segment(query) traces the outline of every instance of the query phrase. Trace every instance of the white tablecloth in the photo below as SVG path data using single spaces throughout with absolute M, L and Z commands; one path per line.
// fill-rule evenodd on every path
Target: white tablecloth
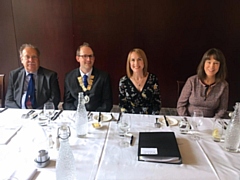
M 123 114 L 131 119 L 131 127 L 130 131 L 134 136 L 133 146 L 125 147 L 119 146 L 120 138 L 118 134 L 116 121 L 106 122 L 103 123 L 103 128 L 99 129 L 93 129 L 89 121 L 89 134 L 84 138 L 77 138 L 74 129 L 71 124 L 72 135 L 69 140 L 75 158 L 77 170 L 77 179 L 169 179 L 223 179 L 240 180 L 240 153 L 230 153 L 223 150 L 223 143 L 217 143 L 212 140 L 211 134 L 211 130 L 213 123 L 212 119 L 205 118 L 203 124 L 200 128 L 201 140 L 197 141 L 192 140 L 189 135 L 180 134 L 178 126 L 164 127 L 159 129 L 154 127 L 155 118 L 162 116 L 141 115 L 137 115 Z M 34 179 L 55 179 L 55 166 L 58 152 L 55 148 L 48 149 L 51 162 L 46 168 L 37 168 L 34 164 L 34 157 L 36 157 L 36 151 L 45 143 L 38 143 L 45 141 L 40 138 L 42 133 L 41 128 L 35 120 L 25 120 L 21 119 L 21 115 L 29 110 L 17 110 L 9 109 L 0 114 L 0 128 L 5 128 L 7 123 L 9 127 L 11 123 L 16 124 L 16 122 L 22 126 L 15 136 L 5 145 L 0 145 L 0 179 L 6 179 L 16 170 L 25 165 L 28 170 L 36 168 L 37 172 Z M 138 139 L 139 132 L 145 132 L 148 131 L 174 131 L 176 136 L 183 162 L 181 165 L 155 163 L 138 161 L 137 157 Z M 72 111 L 64 111 L 62 116 L 68 117 L 75 112 Z M 117 119 L 118 113 L 112 113 Z M 181 117 L 175 116 L 174 118 L 178 120 Z M 54 122 L 58 122 L 62 119 L 58 119 Z

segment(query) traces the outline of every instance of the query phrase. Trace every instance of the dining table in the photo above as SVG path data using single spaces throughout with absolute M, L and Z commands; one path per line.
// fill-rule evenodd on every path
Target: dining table
M 71 135 L 69 138 L 69 144 L 74 156 L 76 168 L 76 179 L 97 180 L 162 180 L 170 179 L 177 180 L 207 179 L 206 180 L 240 180 L 240 153 L 235 153 L 229 152 L 224 149 L 224 141 L 214 142 L 212 135 L 212 129 L 214 122 L 214 118 L 203 118 L 201 126 L 198 127 L 199 140 L 193 140 L 191 131 L 184 134 L 180 133 L 179 122 L 184 118 L 180 116 L 166 116 L 170 121 L 169 126 L 165 125 L 163 115 L 132 114 L 112 112 L 101 112 L 102 118 L 100 127 L 96 128 L 93 124 L 99 120 L 99 112 L 88 112 L 88 134 L 84 137 L 78 137 L 76 133 L 74 120 L 76 111 L 64 110 L 55 120 L 44 123 L 43 118 L 41 118 L 42 110 L 35 110 L 35 118 L 33 115 L 26 118 L 26 114 L 31 110 L 27 109 L 13 109 L 9 108 L 0 114 L 0 180 L 15 179 L 35 179 L 39 180 L 52 179 L 56 179 L 56 162 L 58 161 L 59 151 L 57 144 L 57 136 L 58 128 L 64 124 L 70 127 Z M 138 159 L 139 132 L 174 132 L 182 159 L 182 164 L 174 164 L 140 161 Z M 133 138 L 119 136 L 118 118 L 129 118 L 131 126 L 128 134 L 132 134 Z M 50 163 L 45 167 L 38 167 L 35 161 L 39 151 L 43 149 L 46 150 L 50 158 Z M 130 143 L 124 147 L 120 144 L 124 137 Z M 156 117 L 161 124 L 160 128 L 155 126 Z M 51 137 L 52 144 L 50 145 L 49 137 Z M 185 117 L 190 121 L 192 117 Z M 229 119 L 224 121 L 228 123 Z M 57 109 L 56 112 L 61 112 Z

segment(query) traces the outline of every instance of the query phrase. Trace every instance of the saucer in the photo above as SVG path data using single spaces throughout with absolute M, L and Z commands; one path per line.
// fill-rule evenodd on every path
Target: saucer
M 174 118 L 170 117 L 166 117 L 170 126 L 173 126 L 178 124 L 178 120 Z M 158 118 L 158 122 L 163 123 L 161 124 L 166 124 L 165 119 L 163 117 L 159 117 L 161 118 Z
M 111 120 L 112 118 L 110 114 L 101 114 L 102 118 L 101 117 L 101 121 L 106 122 Z M 96 115 L 93 117 L 95 121 L 96 119 L 98 122 L 99 116 L 100 115 Z

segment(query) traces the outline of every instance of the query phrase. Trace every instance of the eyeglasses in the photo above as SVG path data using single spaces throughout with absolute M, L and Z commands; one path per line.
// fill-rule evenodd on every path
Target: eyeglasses
M 94 55 L 78 55 L 78 56 L 83 58 L 84 59 L 90 58 L 90 59 L 94 57 Z
M 26 55 L 21 57 L 25 60 L 31 59 L 30 58 L 34 60 L 39 58 L 37 57 L 39 56 L 30 56 Z

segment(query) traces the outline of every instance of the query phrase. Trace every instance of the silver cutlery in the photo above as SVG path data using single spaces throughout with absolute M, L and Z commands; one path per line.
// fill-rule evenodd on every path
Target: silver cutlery
M 63 111 L 63 110 L 58 111 L 60 112 L 55 112 L 53 116 L 51 118 L 52 121 L 56 120 Z
M 113 116 L 112 112 L 110 115 L 111 115 L 112 120 L 117 121 L 117 119 Z
M 118 123 L 119 122 L 122 115 L 122 112 L 120 112 L 119 115 L 117 122 Z
M 7 107 L 2 110 L 0 110 L 0 114 L 1 113 L 8 109 Z
M 130 145 L 132 146 L 133 145 L 133 141 L 134 137 L 132 134 L 130 141 Z
M 24 114 L 20 117 L 24 119 L 30 118 L 28 117 L 35 112 L 34 110 L 30 110 L 27 114 Z
M 170 126 L 169 125 L 168 121 L 165 115 L 163 115 L 164 119 L 166 123 L 166 126 Z
M 53 116 L 49 119 L 54 120 L 57 119 L 55 117 L 57 116 L 58 112 L 55 112 Z M 56 119 L 54 119 L 54 118 L 55 118 Z
M 101 115 L 102 117 L 101 112 L 99 112 L 98 122 L 101 122 L 101 117 L 102 119 Z

